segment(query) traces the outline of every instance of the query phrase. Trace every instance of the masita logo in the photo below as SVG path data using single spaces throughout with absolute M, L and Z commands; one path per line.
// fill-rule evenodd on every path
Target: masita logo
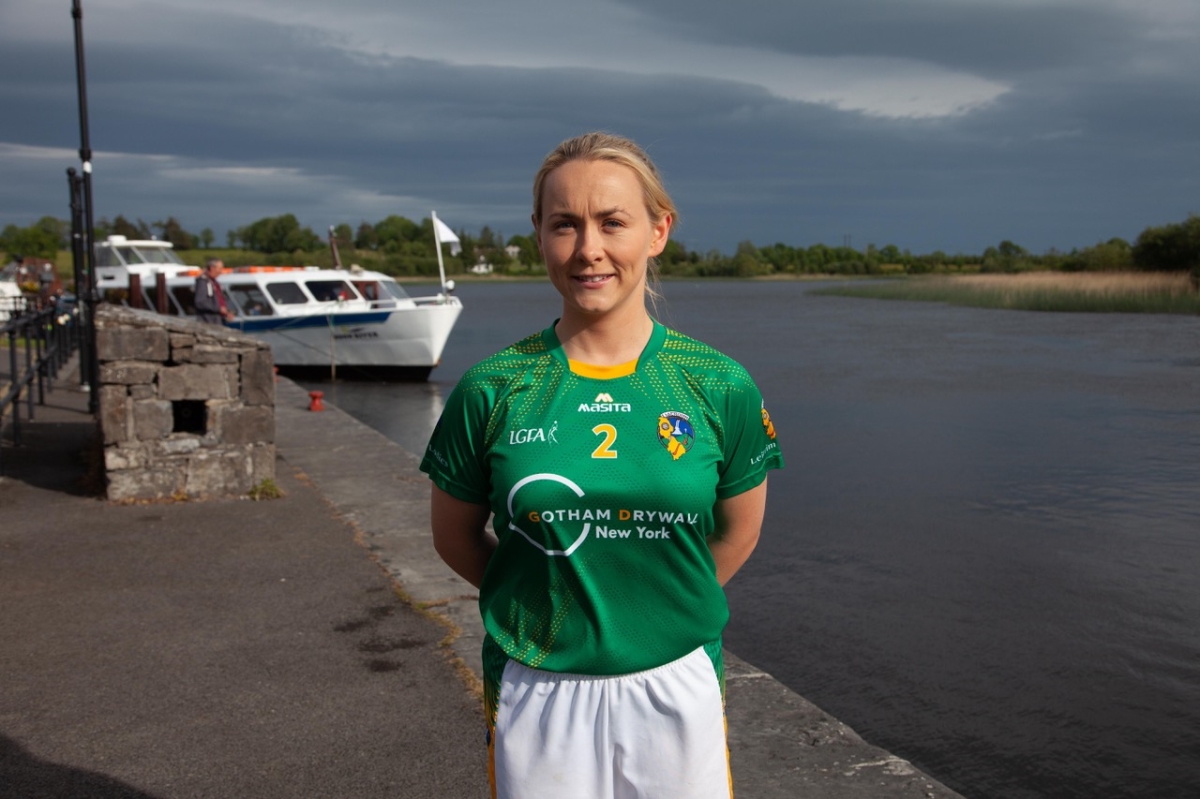
M 629 403 L 616 402 L 610 393 L 602 392 L 597 395 L 595 399 L 591 404 L 585 403 L 581 403 L 578 407 L 578 412 L 597 412 L 601 413 L 612 412 L 631 412 L 632 409 Z

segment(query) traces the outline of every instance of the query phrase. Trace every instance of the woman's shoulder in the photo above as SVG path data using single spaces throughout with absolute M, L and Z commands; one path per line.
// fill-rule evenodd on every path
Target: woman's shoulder
M 508 346 L 496 353 L 478 362 L 463 375 L 459 384 L 465 388 L 488 386 L 495 387 L 500 384 L 505 384 L 517 379 L 551 357 L 542 332 L 538 332 L 530 335 Z
M 660 355 L 665 362 L 695 375 L 702 375 L 712 380 L 736 383 L 752 382 L 749 373 L 739 362 L 710 345 L 667 327 Z

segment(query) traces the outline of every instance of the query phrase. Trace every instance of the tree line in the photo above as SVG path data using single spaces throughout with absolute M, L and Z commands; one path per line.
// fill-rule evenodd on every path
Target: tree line
M 1184 221 L 1145 229 L 1132 244 L 1118 237 L 1067 253 L 1053 250 L 1037 255 L 1007 239 L 979 254 L 934 252 L 918 255 L 891 245 L 858 249 L 817 244 L 806 247 L 779 243 L 762 247 L 743 240 L 731 256 L 715 249 L 701 254 L 672 239 L 657 260 L 663 275 L 687 277 L 745 277 L 786 274 L 881 275 L 953 271 L 1016 272 L 1034 270 L 1087 271 L 1190 271 L 1200 281 L 1200 216 L 1191 215 Z M 437 275 L 438 266 L 431 218 L 414 221 L 395 214 L 374 223 L 363 221 L 355 228 L 346 222 L 335 226 L 332 234 L 345 264 L 353 263 L 395 275 Z M 332 261 L 327 238 L 300 224 L 294 214 L 282 214 L 227 231 L 221 255 L 229 265 L 256 263 L 329 265 Z M 485 225 L 477 234 L 458 231 L 462 250 L 458 255 L 443 254 L 448 273 L 462 273 L 481 263 L 500 273 L 522 274 L 543 270 L 533 233 L 505 236 Z M 168 241 L 179 251 L 213 250 L 215 236 L 209 227 L 192 234 L 174 217 L 149 223 L 120 216 L 95 222 L 97 240 L 116 233 L 131 239 L 158 239 Z M 70 248 L 70 223 L 47 216 L 24 228 L 9 224 L 0 235 L 0 249 L 9 255 L 54 258 L 57 251 Z

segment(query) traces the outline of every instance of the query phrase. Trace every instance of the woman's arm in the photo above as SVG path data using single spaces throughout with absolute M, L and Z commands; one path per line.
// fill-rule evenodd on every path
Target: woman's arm
M 485 530 L 490 511 L 487 506 L 461 501 L 433 484 L 431 502 L 431 523 L 435 548 L 439 555 L 448 566 L 476 588 L 480 587 L 486 567 L 497 545 L 497 538 Z
M 765 479 L 761 484 L 743 493 L 717 501 L 714 510 L 716 526 L 715 532 L 708 538 L 709 547 L 715 562 L 718 582 L 723 586 L 729 581 L 749 558 L 758 541 L 764 516 L 767 492 L 767 483 Z

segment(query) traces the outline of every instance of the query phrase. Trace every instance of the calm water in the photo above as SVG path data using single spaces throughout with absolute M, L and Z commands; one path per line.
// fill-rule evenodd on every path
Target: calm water
M 772 474 L 768 514 L 760 550 L 728 588 L 734 615 L 725 640 L 730 648 L 852 726 L 870 741 L 906 757 L 969 797 L 1193 797 L 1200 791 L 1200 318 L 1040 314 L 810 296 L 804 283 L 666 283 L 667 322 L 744 362 L 763 390 L 787 458 L 787 470 Z M 421 452 L 445 394 L 473 361 L 550 322 L 559 304 L 548 284 L 468 285 L 459 290 L 467 309 L 429 385 L 326 385 L 330 400 L 415 452 Z

